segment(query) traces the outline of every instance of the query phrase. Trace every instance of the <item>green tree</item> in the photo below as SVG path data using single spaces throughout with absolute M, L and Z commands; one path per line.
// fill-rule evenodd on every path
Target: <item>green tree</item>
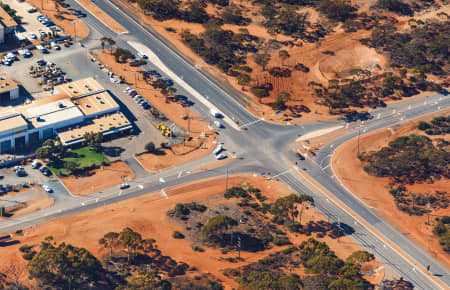
M 291 219 L 291 223 L 293 224 L 296 217 L 299 216 L 299 222 L 301 225 L 301 219 L 304 206 L 304 203 L 307 202 L 314 204 L 314 200 L 311 196 L 302 194 L 299 195 L 295 194 L 291 194 L 287 196 L 277 199 L 272 209 L 273 213 L 280 216 L 285 216 Z M 299 213 L 296 206 L 300 204 L 302 207 Z
M 341 21 L 344 21 L 349 18 L 353 16 L 352 12 L 355 10 L 350 4 L 348 0 L 321 0 L 319 7 L 319 10 L 326 15 L 329 19 Z
M 248 85 L 251 80 L 251 79 L 249 75 L 244 73 L 240 73 L 239 75 L 238 73 L 237 80 L 239 85 Z
M 148 142 L 145 146 L 145 148 L 146 152 L 151 153 L 153 153 L 154 152 L 156 148 L 154 143 L 152 142 Z
M 225 215 L 219 215 L 212 218 L 204 225 L 202 230 L 204 234 L 208 236 L 221 233 L 225 230 L 237 225 L 236 221 L 230 217 Z
M 284 61 L 288 59 L 290 57 L 289 53 L 285 50 L 280 50 L 279 52 L 279 56 L 282 62 L 282 65 L 284 65 Z
M 128 262 L 129 264 L 131 260 L 131 253 L 133 253 L 133 260 L 135 256 L 137 248 L 139 247 L 142 241 L 142 238 L 140 234 L 127 227 L 121 231 L 119 237 L 121 244 L 127 248 Z
M 127 289 L 138 290 L 156 289 L 159 290 L 167 289 L 167 290 L 171 289 L 171 285 L 169 281 L 162 279 L 156 270 L 151 270 L 149 271 L 143 271 L 139 272 L 137 276 L 133 276 L 128 283 Z
M 105 248 L 109 248 L 110 252 L 110 260 L 112 257 L 112 250 L 115 245 L 117 245 L 119 236 L 119 233 L 113 232 L 108 232 L 99 240 L 99 244 L 103 245 Z
M 91 149 L 97 152 L 100 152 L 102 147 L 101 144 L 103 140 L 103 136 L 102 132 L 86 132 L 83 136 L 84 140 L 84 144 L 90 148 Z
M 85 249 L 76 247 L 69 244 L 61 243 L 56 247 L 48 242 L 42 242 L 40 251 L 36 254 L 28 264 L 29 276 L 32 279 L 36 279 L 47 285 L 59 286 L 64 285 L 70 280 L 73 286 L 79 288 L 86 288 L 89 284 L 94 283 L 104 278 L 104 270 L 98 260 L 89 252 Z
M 346 260 L 347 263 L 351 263 L 353 264 L 357 263 L 360 264 L 374 260 L 374 258 L 375 258 L 373 254 L 363 250 L 359 250 L 361 251 L 356 251 L 351 254 Z
M 81 165 L 75 161 L 70 160 L 66 160 L 65 162 L 64 160 L 64 168 L 70 171 L 71 172 L 73 172 Z
M 266 67 L 269 62 L 271 58 L 270 54 L 264 54 L 266 53 L 259 54 L 259 53 L 255 55 L 254 58 L 255 63 L 261 65 L 263 71 L 265 71 Z

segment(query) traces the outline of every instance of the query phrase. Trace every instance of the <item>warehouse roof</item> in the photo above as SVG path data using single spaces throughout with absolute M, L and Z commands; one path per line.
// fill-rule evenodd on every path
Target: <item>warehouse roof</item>
M 10 90 L 18 88 L 18 86 L 16 82 L 15 82 L 11 79 L 7 78 L 4 74 L 0 74 L 0 94 L 4 92 L 10 91 Z
M 17 24 L 15 20 L 0 6 L 0 23 L 5 27 L 12 27 L 17 26 Z
M 125 116 L 120 112 L 117 112 L 92 119 L 91 119 L 80 124 L 73 128 L 74 126 L 61 130 L 58 134 L 63 144 L 72 144 L 77 142 L 81 142 L 85 133 L 90 132 L 101 132 L 106 135 L 111 132 L 112 133 L 114 132 L 131 128 L 131 124 Z
M 0 136 L 3 133 L 11 131 L 19 131 L 27 128 L 29 126 L 28 125 L 24 118 L 19 114 L 13 112 L 9 112 L 9 115 L 6 111 L 0 115 Z
M 92 92 L 104 91 L 104 88 L 95 80 L 91 77 L 90 77 L 88 78 L 87 78 L 59 85 L 55 87 L 55 90 L 72 98 L 87 94 L 94 93 Z

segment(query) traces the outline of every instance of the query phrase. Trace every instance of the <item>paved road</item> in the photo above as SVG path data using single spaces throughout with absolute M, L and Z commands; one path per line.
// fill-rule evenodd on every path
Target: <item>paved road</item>
M 270 172 L 272 176 L 276 175 L 294 191 L 313 195 L 318 209 L 333 221 L 345 224 L 352 230 L 347 233 L 364 247 L 375 254 L 380 261 L 387 264 L 401 276 L 413 282 L 418 289 L 440 289 L 428 277 L 398 253 L 387 246 L 382 240 L 359 224 L 357 220 L 342 209 L 329 201 L 325 195 L 307 184 L 289 164 L 295 159 L 289 145 L 300 135 L 320 129 L 345 124 L 342 120 L 309 124 L 301 126 L 283 126 L 259 121 L 245 110 L 239 102 L 200 71 L 186 61 L 154 35 L 140 26 L 108 1 L 96 0 L 97 5 L 115 19 L 131 33 L 127 35 L 116 35 L 90 14 L 83 20 L 94 30 L 85 44 L 91 47 L 95 46 L 99 34 L 114 38 L 118 46 L 133 49 L 128 46 L 127 41 L 139 41 L 154 51 L 168 67 L 201 94 L 206 97 L 225 114 L 240 124 L 248 124 L 247 129 L 239 131 L 229 128 L 220 131 L 220 141 L 224 143 L 226 148 L 240 157 L 219 168 L 192 173 L 191 170 L 213 159 L 211 156 L 158 173 L 139 177 L 130 183 L 131 188 L 122 192 L 114 188 L 85 197 L 66 199 L 49 208 L 0 223 L 0 232 L 13 230 L 40 223 L 52 219 L 116 202 L 172 186 L 215 176 L 223 176 L 226 166 L 232 173 L 251 172 Z M 319 182 L 356 213 L 362 219 L 371 224 L 384 236 L 423 266 L 431 265 L 431 272 L 446 284 L 450 285 L 449 271 L 404 237 L 400 232 L 393 228 L 333 180 L 333 175 L 328 166 L 329 156 L 338 145 L 357 134 L 356 126 L 351 125 L 352 132 L 325 147 L 314 160 L 308 160 L 302 163 L 308 174 Z M 363 133 L 395 124 L 408 119 L 424 115 L 450 107 L 450 98 L 435 94 L 429 96 L 410 100 L 371 112 L 375 119 L 366 123 L 362 129 Z M 207 108 L 197 101 L 193 108 L 208 120 L 212 121 Z M 67 0 L 72 6 L 79 6 L 71 0 Z M 195 101 L 195 97 L 186 92 L 187 95 Z

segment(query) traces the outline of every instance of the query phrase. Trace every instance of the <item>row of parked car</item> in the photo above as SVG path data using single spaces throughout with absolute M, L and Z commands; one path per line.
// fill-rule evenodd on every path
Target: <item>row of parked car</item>
M 31 168 L 34 169 L 39 169 L 42 174 L 46 176 L 50 176 L 51 174 L 51 172 L 47 167 L 43 166 L 42 165 L 39 161 L 35 160 L 34 160 L 31 165 Z
M 37 16 L 37 20 L 43 24 L 45 26 L 49 28 L 53 31 L 60 31 L 62 30 L 58 28 L 53 21 L 52 21 L 45 16 L 41 14 Z
M 140 105 L 144 108 L 142 109 L 149 109 L 150 107 L 149 103 L 143 99 L 143 97 L 139 94 L 138 94 L 136 90 L 129 87 L 128 87 L 123 91 L 126 93 L 132 98 Z

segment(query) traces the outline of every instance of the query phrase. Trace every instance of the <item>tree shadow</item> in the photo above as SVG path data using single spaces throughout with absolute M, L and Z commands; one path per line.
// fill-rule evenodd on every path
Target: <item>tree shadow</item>
M 102 150 L 105 155 L 111 157 L 118 157 L 122 154 L 121 153 L 125 151 L 125 149 L 121 147 L 117 146 L 110 146 L 108 147 L 103 147 L 103 150 Z

